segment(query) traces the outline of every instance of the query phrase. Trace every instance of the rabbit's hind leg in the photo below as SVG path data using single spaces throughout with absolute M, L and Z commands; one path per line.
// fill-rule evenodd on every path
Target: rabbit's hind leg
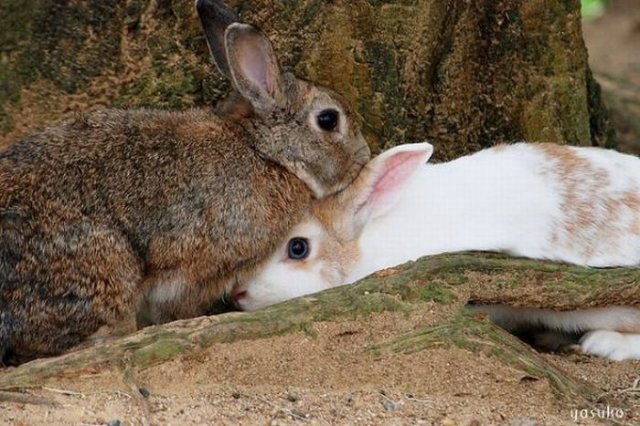
M 142 279 L 143 265 L 124 235 L 117 231 L 85 222 L 82 226 L 65 226 L 64 231 L 38 242 L 27 249 L 30 258 L 35 258 L 34 263 L 20 273 L 23 284 L 14 292 L 21 297 L 14 297 L 11 309 L 19 326 L 12 331 L 9 348 L 14 354 L 29 357 L 45 356 L 58 354 L 83 341 L 103 326 L 113 326 L 133 316 L 137 300 L 137 287 Z
M 623 333 L 609 330 L 594 330 L 585 334 L 580 341 L 580 345 L 583 352 L 588 354 L 595 355 L 617 361 L 628 360 L 640 360 L 640 334 Z
M 634 359 L 640 361 L 640 309 L 627 307 L 614 307 L 610 308 L 605 308 L 600 310 L 602 318 L 581 338 L 580 343 L 581 348 L 584 353 L 595 355 L 618 361 Z

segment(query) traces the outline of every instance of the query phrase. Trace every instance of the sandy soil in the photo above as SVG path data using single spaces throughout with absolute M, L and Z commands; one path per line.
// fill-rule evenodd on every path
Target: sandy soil
M 377 355 L 368 349 L 373 344 L 383 342 L 399 330 L 412 330 L 435 322 L 440 312 L 436 309 L 410 315 L 386 313 L 357 320 L 319 323 L 312 334 L 303 332 L 272 338 L 215 345 L 209 349 L 146 370 L 133 379 L 117 370 L 96 372 L 80 377 L 54 379 L 29 393 L 56 402 L 56 406 L 0 401 L 0 423 L 17 425 L 58 424 L 93 425 L 269 424 L 394 424 L 482 425 L 486 424 L 549 425 L 597 424 L 598 413 L 576 420 L 584 406 L 571 406 L 556 399 L 547 380 L 534 378 L 519 370 L 510 368 L 487 354 L 475 354 L 459 348 L 440 348 L 408 354 L 393 353 Z M 635 82 L 640 88 L 640 1 L 614 1 L 608 15 L 584 27 L 593 67 L 607 85 L 622 80 Z M 575 377 L 595 384 L 605 392 L 617 392 L 626 405 L 620 424 L 640 424 L 640 389 L 632 389 L 640 375 L 640 361 L 617 363 L 570 353 L 543 356 L 548 362 Z M 609 412 L 600 412 L 600 417 L 621 415 L 613 406 Z
M 42 388 L 29 393 L 58 403 L 56 407 L 28 404 L 0 403 L 0 418 L 8 423 L 19 425 L 44 424 L 118 424 L 147 424 L 170 425 L 193 424 L 401 424 L 478 425 L 482 424 L 547 425 L 572 425 L 577 411 L 586 408 L 557 401 L 547 380 L 534 378 L 519 370 L 507 367 L 494 357 L 454 348 L 435 349 L 406 354 L 375 354 L 370 347 L 402 332 L 434 323 L 453 307 L 437 307 L 433 309 L 412 314 L 386 313 L 359 320 L 318 323 L 312 336 L 304 332 L 272 338 L 216 345 L 207 350 L 146 370 L 133 379 L 116 370 L 99 372 L 81 377 L 51 380 Z M 575 377 L 592 382 L 605 391 L 622 392 L 625 405 L 623 424 L 640 424 L 640 390 L 629 391 L 640 372 L 640 362 L 616 363 L 575 354 L 543 355 L 548 362 Z M 596 424 L 595 419 L 580 419 L 576 424 Z

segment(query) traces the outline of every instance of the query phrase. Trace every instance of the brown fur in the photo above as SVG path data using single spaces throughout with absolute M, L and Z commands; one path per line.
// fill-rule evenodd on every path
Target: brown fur
M 344 279 L 354 264 L 358 262 L 360 255 L 358 240 L 353 234 L 360 231 L 354 228 L 352 216 L 356 213 L 353 209 L 361 206 L 354 206 L 354 200 L 365 192 L 365 188 L 370 182 L 373 171 L 368 162 L 364 167 L 354 181 L 344 190 L 323 200 L 314 202 L 312 207 L 311 214 L 320 224 L 324 233 L 319 254 L 319 258 L 327 260 L 321 274 L 328 283 L 337 281 L 328 276 L 338 270 L 341 275 L 340 279 Z M 296 262 L 296 266 L 303 267 L 307 262 Z
M 251 103 L 234 95 L 221 116 L 202 110 L 176 112 L 108 110 L 80 116 L 22 140 L 0 153 L 0 360 L 20 361 L 37 356 L 56 354 L 76 344 L 105 326 L 116 327 L 137 317 L 144 325 L 202 314 L 209 303 L 220 295 L 238 276 L 249 272 L 275 249 L 277 243 L 301 217 L 314 199 L 306 178 L 314 178 L 323 194 L 330 195 L 350 183 L 370 155 L 356 125 L 339 135 L 310 130 L 307 120 L 316 97 L 333 100 L 331 93 L 285 73 L 287 101 L 264 116 L 252 112 Z M 159 286 L 180 290 L 177 296 L 157 303 L 148 296 Z

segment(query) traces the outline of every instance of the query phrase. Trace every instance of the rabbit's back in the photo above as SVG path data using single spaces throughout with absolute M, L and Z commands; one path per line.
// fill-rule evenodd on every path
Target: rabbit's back
M 519 143 L 512 145 L 498 146 L 448 163 L 444 167 L 470 187 L 467 196 L 456 196 L 457 203 L 473 207 L 474 226 L 484 221 L 493 225 L 484 227 L 488 234 L 475 233 L 484 242 L 491 241 L 491 234 L 502 236 L 486 248 L 475 241 L 469 247 L 504 251 L 518 255 L 536 258 L 544 258 L 591 266 L 636 265 L 640 262 L 640 158 L 605 149 L 564 146 L 548 143 Z M 482 183 L 476 186 L 471 185 L 471 181 Z
M 108 110 L 84 116 L 21 141 L 0 154 L 0 210 L 14 223 L 21 211 L 30 212 L 19 220 L 22 233 L 33 227 L 48 227 L 54 234 L 59 226 L 67 227 L 67 218 L 83 218 L 123 231 L 142 259 L 146 259 L 154 235 L 168 233 L 189 232 L 205 222 L 211 236 L 217 234 L 216 230 L 233 230 L 240 235 L 255 228 L 251 220 L 274 220 L 269 215 L 278 213 L 296 215 L 296 210 L 310 199 L 300 181 L 273 164 L 262 161 L 247 141 L 250 137 L 240 127 L 222 121 L 212 114 L 199 110 L 180 113 L 168 112 Z M 247 199 L 257 199 L 259 203 L 247 203 Z
M 539 151 L 541 160 L 537 170 L 546 181 L 549 189 L 556 192 L 559 200 L 558 209 L 561 213 L 551 224 L 548 240 L 548 250 L 557 252 L 560 259 L 593 266 L 628 265 L 637 265 L 640 261 L 640 158 L 606 149 L 566 147 L 549 144 L 532 145 L 532 149 Z

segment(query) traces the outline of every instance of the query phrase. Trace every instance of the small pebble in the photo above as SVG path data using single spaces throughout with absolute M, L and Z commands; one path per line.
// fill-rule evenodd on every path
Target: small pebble
M 297 402 L 299 399 L 300 401 L 300 396 L 297 394 L 292 392 L 288 392 L 286 396 L 286 399 L 291 402 Z
M 143 387 L 141 387 L 138 389 L 140 394 L 145 398 L 148 398 L 150 396 L 150 392 L 145 388 Z
M 232 398 L 236 399 L 240 399 L 241 397 L 241 393 L 236 391 L 231 394 Z
M 384 400 L 386 401 L 383 401 L 383 407 L 388 411 L 392 411 L 396 409 L 396 404 L 393 402 L 388 400 Z
M 111 420 L 106 423 L 106 426 L 121 426 L 121 421 L 119 420 Z
M 301 418 L 306 419 L 310 416 L 308 414 L 294 409 L 290 411 L 291 415 L 295 418 Z

